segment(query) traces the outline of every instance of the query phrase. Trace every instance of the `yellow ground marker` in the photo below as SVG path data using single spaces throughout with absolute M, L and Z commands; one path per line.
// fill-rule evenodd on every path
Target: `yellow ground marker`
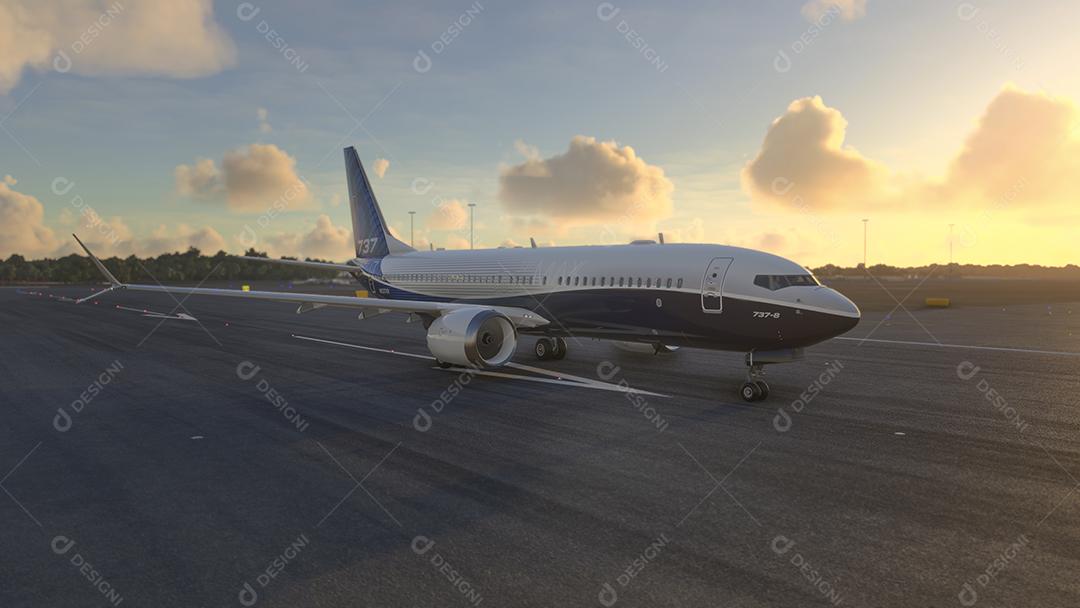
M 356 290 L 355 292 L 355 296 L 359 298 L 365 298 L 369 297 L 369 292 L 365 290 Z
M 248 292 L 249 290 L 250 292 L 250 285 L 245 284 L 243 285 L 242 286 L 242 291 Z
M 934 307 L 945 308 L 950 307 L 950 303 L 951 303 L 949 298 L 925 298 L 925 305 L 928 307 Z

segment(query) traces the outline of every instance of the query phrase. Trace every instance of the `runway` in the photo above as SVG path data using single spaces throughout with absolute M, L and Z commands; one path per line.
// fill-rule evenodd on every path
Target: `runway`
M 1080 303 L 866 314 L 848 337 L 813 347 L 802 362 L 768 367 L 769 401 L 746 405 L 736 394 L 745 373 L 741 354 L 684 349 L 662 356 L 635 355 L 594 340 L 570 340 L 567 360 L 538 362 L 523 338 L 513 366 L 488 374 L 439 370 L 428 357 L 422 326 L 394 313 L 360 321 L 348 310 L 322 309 L 298 315 L 290 304 L 190 298 L 180 307 L 165 294 L 115 293 L 75 306 L 92 288 L 0 289 L 0 479 L 3 551 L 0 555 L 0 606 L 821 606 L 1080 605 L 1080 409 Z

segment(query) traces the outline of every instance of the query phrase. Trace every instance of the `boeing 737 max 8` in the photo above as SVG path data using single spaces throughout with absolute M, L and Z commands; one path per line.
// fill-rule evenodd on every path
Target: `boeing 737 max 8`
M 719 245 L 646 243 L 623 245 L 444 251 L 416 251 L 391 235 L 354 147 L 344 149 L 356 257 L 343 264 L 252 258 L 248 259 L 348 272 L 365 286 L 369 297 L 360 297 L 129 284 L 120 283 L 80 241 L 84 249 L 111 284 L 104 292 L 121 289 L 273 300 L 299 304 L 298 314 L 326 306 L 359 308 L 360 319 L 387 312 L 411 313 L 423 320 L 430 351 L 442 366 L 501 367 L 511 359 L 521 335 L 536 336 L 534 354 L 541 359 L 560 359 L 566 355 L 566 337 L 575 336 L 648 344 L 660 350 L 679 346 L 745 352 L 749 376 L 739 391 L 746 401 L 764 400 L 770 390 L 762 378 L 762 365 L 800 359 L 804 348 L 844 333 L 857 325 L 861 311 L 846 297 L 822 284 L 802 266 L 782 257 L 749 249 Z

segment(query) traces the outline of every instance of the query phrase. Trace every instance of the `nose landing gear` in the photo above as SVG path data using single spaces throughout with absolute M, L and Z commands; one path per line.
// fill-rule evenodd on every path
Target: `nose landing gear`
M 763 380 L 764 368 L 763 364 L 756 364 L 748 362 L 748 367 L 747 380 L 740 389 L 740 393 L 744 401 L 751 402 L 762 401 L 768 397 L 770 392 L 769 385 Z

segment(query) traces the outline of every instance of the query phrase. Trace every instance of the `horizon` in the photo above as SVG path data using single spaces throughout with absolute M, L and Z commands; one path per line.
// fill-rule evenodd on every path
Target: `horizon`
M 769 251 L 810 267 L 855 267 L 863 261 L 864 219 L 869 219 L 867 263 L 904 267 L 945 264 L 1069 266 L 1078 262 L 1073 237 L 1080 220 L 1070 203 L 1080 194 L 1080 76 L 1062 64 L 1080 45 L 1070 32 L 1069 9 L 1046 0 L 1013 10 L 997 2 L 913 3 L 902 7 L 872 0 L 791 0 L 724 8 L 688 1 L 680 11 L 664 12 L 635 1 L 507 8 L 490 2 L 393 6 L 323 2 L 318 10 L 298 12 L 282 1 L 229 4 L 207 0 L 180 0 L 167 11 L 117 2 L 17 2 L 0 13 L 13 27 L 0 73 L 0 257 L 55 258 L 76 252 L 74 230 L 103 258 L 203 250 L 340 260 L 353 257 L 341 148 L 356 145 L 393 232 L 417 247 L 469 248 L 469 204 L 474 204 L 477 248 L 504 246 L 618 244 L 663 233 L 668 242 L 719 243 Z

